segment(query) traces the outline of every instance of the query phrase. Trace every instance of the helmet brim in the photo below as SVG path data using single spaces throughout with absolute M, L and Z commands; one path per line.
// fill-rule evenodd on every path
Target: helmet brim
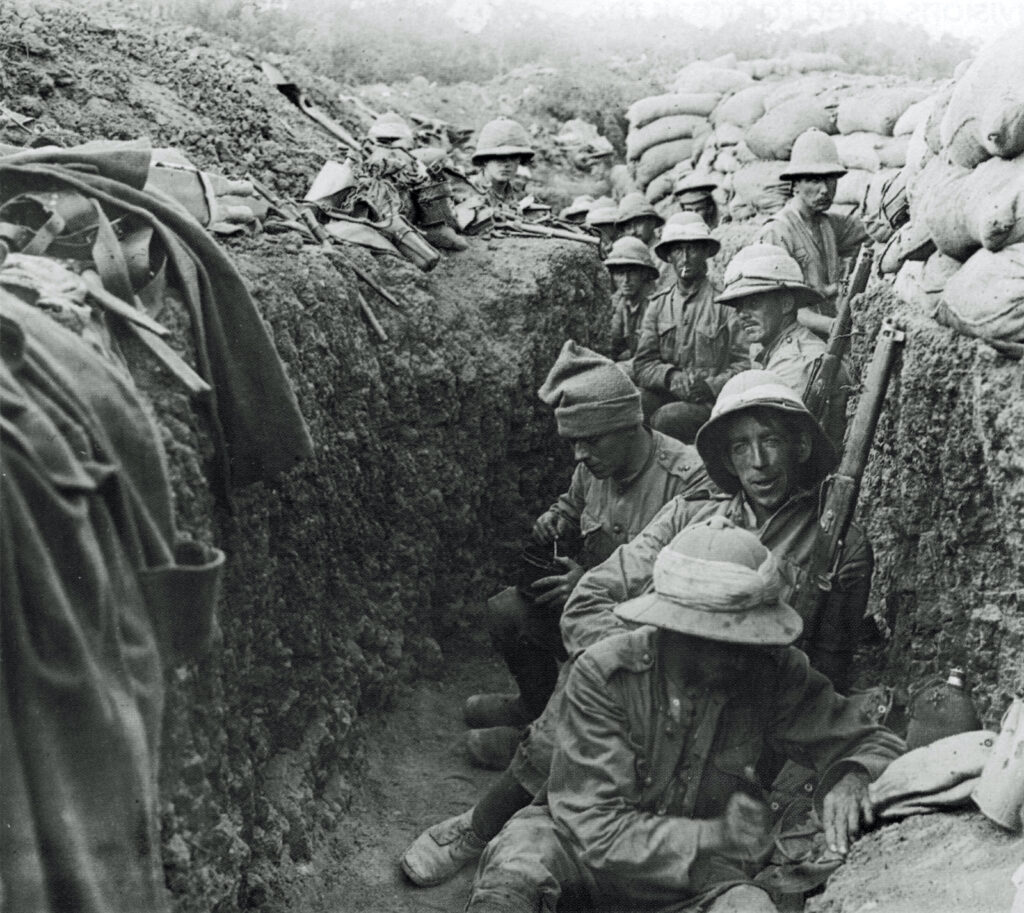
M 514 146 L 501 146 L 481 149 L 476 150 L 471 158 L 472 164 L 477 165 L 482 163 L 488 159 L 495 158 L 517 156 L 524 158 L 527 162 L 531 161 L 535 156 L 534 151 L 528 147 Z

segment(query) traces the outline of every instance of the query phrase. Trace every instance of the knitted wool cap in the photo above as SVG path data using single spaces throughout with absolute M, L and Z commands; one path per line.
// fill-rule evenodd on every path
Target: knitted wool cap
M 625 373 L 606 357 L 578 344 L 572 340 L 567 340 L 537 395 L 543 402 L 554 407 L 558 433 L 562 437 L 575 439 L 592 437 L 615 430 L 640 425 L 643 421 L 639 391 Z

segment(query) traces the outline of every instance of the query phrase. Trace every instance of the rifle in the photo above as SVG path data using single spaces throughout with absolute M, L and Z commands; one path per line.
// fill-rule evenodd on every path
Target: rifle
M 814 544 L 804 578 L 793 596 L 792 605 L 804 621 L 803 645 L 810 648 L 815 642 L 823 606 L 833 586 L 846 536 L 855 510 L 861 482 L 886 394 L 890 372 L 897 348 L 905 339 L 905 332 L 890 320 L 885 320 L 879 333 L 872 359 L 867 370 L 860 399 L 851 425 L 839 468 L 830 478 Z
M 349 261 L 332 245 L 330 236 L 316 220 L 314 215 L 307 209 L 301 211 L 294 205 L 274 197 L 268 188 L 249 175 L 249 180 L 259 194 L 289 221 L 305 226 L 312 236 L 320 243 L 323 250 L 332 260 L 336 259 L 354 272 L 357 277 L 365 282 L 395 307 L 401 309 L 398 302 L 361 269 Z M 381 342 L 388 342 L 388 336 L 376 315 L 357 287 L 355 291 L 361 311 L 375 334 Z
M 817 361 L 808 380 L 802 397 L 806 406 L 819 422 L 823 422 L 834 394 L 843 359 L 848 351 L 852 328 L 851 302 L 853 297 L 863 292 L 870 276 L 872 261 L 872 250 L 867 244 L 861 248 L 845 294 L 842 299 L 830 333 L 826 353 Z
M 548 227 L 535 223 L 509 219 L 503 219 L 499 221 L 496 220 L 491 230 L 513 236 L 531 236 L 556 238 L 587 243 L 600 246 L 600 239 L 585 233 Z

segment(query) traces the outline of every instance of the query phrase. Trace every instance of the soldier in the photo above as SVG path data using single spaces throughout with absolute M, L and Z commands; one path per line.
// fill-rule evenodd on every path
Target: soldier
M 522 189 L 515 180 L 519 166 L 527 164 L 535 157 L 528 134 L 520 124 L 510 118 L 498 118 L 487 123 L 479 133 L 476 150 L 471 158 L 472 164 L 480 167 L 482 171 L 473 183 L 491 206 L 516 206 L 523 195 Z
M 792 182 L 793 195 L 790 201 L 765 224 L 756 240 L 783 248 L 799 263 L 805 283 L 823 295 L 820 304 L 801 307 L 798 313 L 799 322 L 824 338 L 828 337 L 835 314 L 841 276 L 841 258 L 854 256 L 868 236 L 861 220 L 856 215 L 845 215 L 829 211 L 835 197 L 838 180 L 847 171 L 840 162 L 834 141 L 819 129 L 809 129 L 794 142 L 788 169 L 780 177 Z
M 604 262 L 611 276 L 614 288 L 611 339 L 611 355 L 628 374 L 632 375 L 632 361 L 639 341 L 640 329 L 653 283 L 658 277 L 658 270 L 654 265 L 646 244 L 639 237 L 621 237 L 613 246 L 610 255 Z
M 803 568 L 810 556 L 818 529 L 819 487 L 837 463 L 836 451 L 826 434 L 795 392 L 778 377 L 764 370 L 750 370 L 735 376 L 723 387 L 710 420 L 701 428 L 695 443 L 711 479 L 724 493 L 699 500 L 675 499 L 634 539 L 609 560 L 583 576 L 566 605 L 561 622 L 564 645 L 571 656 L 625 626 L 613 613 L 614 605 L 643 592 L 650 586 L 653 563 L 659 551 L 685 526 L 713 515 L 724 515 L 739 527 L 756 531 L 762 542 L 779 558 L 788 594 L 803 582 Z M 837 575 L 822 615 L 798 644 L 808 655 L 813 666 L 826 675 L 840 692 L 846 691 L 852 678 L 852 660 L 869 593 L 873 559 L 870 545 L 857 525 L 851 525 L 839 562 Z
M 718 206 L 712 194 L 719 186 L 713 178 L 705 174 L 691 172 L 677 179 L 673 187 L 673 197 L 681 212 L 694 212 L 700 216 L 710 229 L 715 229 L 719 223 Z
M 735 308 L 750 343 L 760 349 L 753 358 L 756 365 L 775 374 L 798 395 L 802 396 L 818 362 L 827 351 L 827 344 L 812 331 L 798 322 L 797 315 L 801 307 L 817 305 L 821 300 L 821 294 L 804 283 L 799 264 L 781 248 L 766 244 L 755 244 L 741 250 L 730 262 L 725 275 L 726 288 L 717 298 L 718 303 Z M 826 432 L 838 449 L 842 446 L 846 424 L 846 396 L 841 394 L 849 387 L 849 374 L 843 367 L 837 386 L 837 395 L 830 399 L 828 414 L 823 421 Z
M 711 415 L 711 406 L 726 380 L 749 366 L 748 345 L 735 315 L 715 302 L 717 291 L 708 278 L 708 260 L 720 250 L 720 243 L 712 237 L 706 224 L 694 213 L 667 224 L 660 240 L 654 247 L 655 255 L 671 264 L 676 278 L 672 286 L 651 298 L 643 321 L 634 364 L 634 378 L 641 391 L 645 415 L 652 427 L 685 442 L 692 442 L 697 429 Z
M 491 728 L 475 730 L 480 754 L 498 758 L 507 747 L 500 727 L 528 722 L 544 710 L 557 676 L 556 656 L 563 653 L 559 633 L 559 618 L 562 606 L 586 567 L 594 566 L 639 532 L 661 507 L 675 496 L 707 487 L 706 475 L 692 448 L 642 426 L 639 394 L 632 382 L 609 360 L 569 340 L 565 345 L 539 393 L 544 402 L 554 406 L 559 435 L 572 443 L 577 466 L 569 489 L 534 523 L 534 540 L 547 544 L 577 528 L 585 539 L 580 564 L 565 559 L 566 575 L 535 582 L 536 603 L 523 612 L 488 619 L 495 645 L 505 658 L 520 687 L 520 695 L 477 695 L 467 700 L 466 719 L 471 726 Z M 413 882 L 424 887 L 444 881 L 477 856 L 513 813 L 531 800 L 538 787 L 529 749 L 519 744 L 513 764 L 471 810 L 428 828 L 404 853 L 401 866 Z M 532 729 L 526 739 L 549 746 L 549 734 L 534 734 Z M 543 777 L 546 777 L 548 748 L 544 748 Z M 509 763 L 505 754 L 500 769 Z M 487 740 L 497 742 L 490 751 Z
M 768 893 L 751 880 L 762 868 L 771 840 L 768 809 L 754 771 L 765 748 L 813 765 L 820 778 L 817 796 L 828 849 L 843 857 L 862 824 L 874 821 L 867 787 L 905 747 L 897 736 L 868 720 L 854 703 L 843 699 L 791 644 L 800 635 L 801 619 L 782 597 L 783 582 L 778 559 L 752 534 L 718 515 L 676 533 L 663 548 L 653 549 L 653 567 L 642 590 L 617 591 L 614 618 L 633 628 L 593 644 L 574 663 L 565 688 L 561 723 L 545 801 L 520 811 L 487 847 L 477 874 L 466 913 L 521 913 L 556 909 L 564 891 L 584 905 L 619 910 L 776 913 Z
M 595 229 L 601 238 L 601 256 L 607 256 L 613 243 L 619 236 L 617 223 L 618 213 L 618 207 L 614 200 L 608 197 L 599 197 L 592 205 L 584 221 L 585 226 Z
M 415 144 L 415 136 L 407 123 L 397 112 L 387 112 L 376 119 L 368 131 L 368 137 L 376 144 L 392 148 L 411 150 Z
M 616 224 L 620 237 L 624 236 L 635 237 L 649 247 L 656 238 L 658 230 L 664 223 L 664 219 L 645 198 L 642 193 L 636 192 L 625 195 L 619 203 Z

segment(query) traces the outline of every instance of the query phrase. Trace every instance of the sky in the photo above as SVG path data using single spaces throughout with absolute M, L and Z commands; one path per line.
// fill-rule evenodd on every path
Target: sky
M 489 8 L 512 2 L 541 6 L 552 15 L 578 16 L 592 10 L 615 10 L 627 18 L 656 16 L 665 9 L 683 14 L 697 25 L 714 27 L 733 20 L 745 10 L 754 9 L 766 12 L 781 28 L 802 27 L 812 30 L 830 28 L 869 19 L 906 22 L 921 25 L 936 39 L 947 34 L 984 43 L 994 40 L 1010 28 L 1024 26 L 1024 0 L 452 0 L 452 16 L 469 31 L 477 31 L 486 25 Z

